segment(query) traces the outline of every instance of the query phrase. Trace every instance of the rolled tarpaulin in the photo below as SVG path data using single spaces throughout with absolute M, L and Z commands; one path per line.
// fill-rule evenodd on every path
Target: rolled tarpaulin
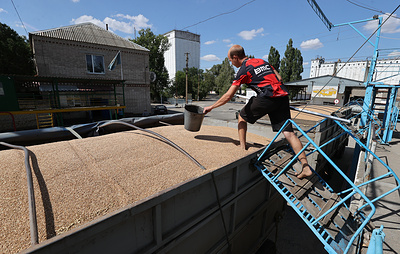
M 104 121 L 84 124 L 73 125 L 67 128 L 65 127 L 57 127 L 9 132 L 0 133 L 0 142 L 5 142 L 10 144 L 23 146 L 34 145 L 67 140 L 76 139 L 77 137 L 76 133 L 83 138 L 90 137 L 95 135 L 95 131 L 99 125 L 106 123 L 111 120 Z M 125 122 L 143 128 L 159 126 L 161 121 L 162 122 L 178 125 L 183 124 L 183 113 L 175 113 L 177 114 L 160 115 L 147 117 L 133 118 L 124 118 L 119 120 Z M 103 134 L 113 133 L 115 132 L 131 130 L 132 129 L 126 126 L 111 125 L 103 128 Z M 0 149 L 8 149 L 5 147 L 0 147 Z

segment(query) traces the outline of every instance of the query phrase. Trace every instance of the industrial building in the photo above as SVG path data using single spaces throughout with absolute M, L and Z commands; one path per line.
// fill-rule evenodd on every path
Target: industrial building
M 362 82 L 350 79 L 334 76 L 328 75 L 317 77 L 307 79 L 290 82 L 284 84 L 290 89 L 296 88 L 301 90 L 299 92 L 292 100 L 296 101 L 301 100 L 308 100 L 312 99 L 312 104 L 321 105 L 333 105 L 342 106 L 352 100 L 364 97 L 365 91 L 365 87 Z
M 319 57 L 311 61 L 310 77 L 306 79 L 285 83 L 289 88 L 300 89 L 299 93 L 295 96 L 293 100 L 308 100 L 312 99 L 312 104 L 323 105 L 332 105 L 343 106 L 351 101 L 364 98 L 365 92 L 365 85 L 371 65 L 371 60 L 344 62 L 339 59 L 337 62 L 325 62 L 325 58 Z M 377 82 L 381 82 L 386 85 L 398 85 L 400 81 L 400 61 L 397 57 L 392 59 L 387 59 L 377 60 L 373 80 Z M 387 92 L 384 88 L 377 93 L 377 100 L 384 106 Z
M 165 65 L 168 71 L 170 80 L 175 80 L 175 75 L 177 71 L 183 71 L 186 67 L 186 60 L 189 68 L 194 67 L 200 69 L 200 35 L 189 32 L 187 31 L 173 30 L 163 35 L 168 38 L 169 42 L 171 45 L 169 49 L 164 53 Z
M 314 59 L 311 62 L 310 78 L 319 77 L 329 75 L 350 79 L 362 82 L 366 81 L 371 64 L 370 60 L 343 62 L 340 59 L 334 62 L 325 62 L 325 59 L 321 57 Z M 385 59 L 378 60 L 376 65 L 373 80 L 384 83 L 390 85 L 398 85 L 400 81 L 400 58 L 389 58 Z

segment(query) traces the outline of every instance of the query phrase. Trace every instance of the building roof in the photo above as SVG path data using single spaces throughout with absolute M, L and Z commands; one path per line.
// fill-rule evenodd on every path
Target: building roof
M 365 88 L 364 83 L 359 81 L 340 77 L 330 75 L 327 75 L 323 76 L 311 78 L 295 81 L 285 83 L 285 85 L 290 86 L 312 87 L 313 86 L 324 86 L 328 85 L 329 86 L 340 85 L 339 92 L 339 93 L 343 93 L 345 88 L 346 87 L 361 88 Z
M 178 30 L 174 29 L 164 34 L 164 36 L 170 37 L 168 36 L 171 35 L 175 35 L 172 37 L 188 40 L 198 42 L 200 43 L 200 35 L 198 34 L 193 33 L 188 31 Z
M 149 50 L 141 46 L 119 36 L 90 22 L 86 22 L 88 23 L 84 23 L 68 26 L 62 27 L 39 31 L 34 32 L 30 33 L 30 36 L 33 35 L 46 37 L 59 39 L 72 41 L 89 43 L 126 48 L 145 51 L 149 51 Z

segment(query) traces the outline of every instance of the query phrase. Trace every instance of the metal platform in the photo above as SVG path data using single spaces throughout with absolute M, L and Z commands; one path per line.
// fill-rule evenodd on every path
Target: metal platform
M 363 144 L 349 128 L 335 119 L 333 124 L 339 126 L 344 132 L 326 141 L 322 144 L 316 144 L 312 138 L 304 131 L 292 120 L 288 120 L 274 139 L 258 157 L 255 166 L 286 200 L 307 225 L 323 244 L 328 253 L 347 253 L 351 250 L 357 251 L 363 232 L 371 233 L 374 228 L 369 221 L 375 212 L 374 202 L 398 189 L 399 179 L 391 169 L 367 147 Z M 358 185 L 353 183 L 322 149 L 329 144 L 342 137 L 348 135 L 355 140 L 358 145 L 364 149 L 387 168 L 388 173 Z M 297 158 L 302 151 L 306 152 L 307 158 L 311 158 L 314 153 L 323 157 L 326 162 L 319 165 L 332 167 L 338 172 L 350 188 L 336 193 L 318 173 L 322 168 L 312 168 L 315 175 L 302 179 L 298 179 L 295 174 L 300 172 L 302 167 Z M 307 141 L 302 150 L 297 154 L 283 141 L 274 142 L 284 128 L 289 122 L 295 126 Z M 388 177 L 394 177 L 397 182 L 397 186 L 374 200 L 368 199 L 360 188 L 371 183 Z M 350 201 L 356 196 L 365 204 L 352 213 L 349 207 Z

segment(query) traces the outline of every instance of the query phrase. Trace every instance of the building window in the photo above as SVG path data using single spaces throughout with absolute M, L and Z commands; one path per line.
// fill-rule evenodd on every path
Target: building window
M 90 73 L 103 74 L 105 73 L 104 64 L 104 58 L 103 56 L 95 55 L 86 55 L 87 71 Z

